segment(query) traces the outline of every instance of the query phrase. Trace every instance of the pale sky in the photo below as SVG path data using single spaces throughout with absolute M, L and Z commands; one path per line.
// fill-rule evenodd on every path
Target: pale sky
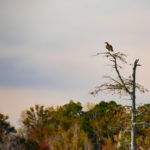
M 79 101 L 84 105 L 88 102 L 98 103 L 102 100 L 117 100 L 118 103 L 129 104 L 129 101 L 125 101 L 125 99 L 107 94 L 100 94 L 96 97 L 92 97 L 89 93 L 96 86 L 103 83 L 103 75 L 108 74 L 113 74 L 113 70 L 106 66 L 107 60 L 102 57 L 93 57 L 92 55 L 96 53 L 105 51 L 105 47 L 104 42 L 109 41 L 113 46 L 115 51 L 120 51 L 127 54 L 129 63 L 133 63 L 134 59 L 139 58 L 142 65 L 142 67 L 138 68 L 137 77 L 138 82 L 142 84 L 147 88 L 150 89 L 150 66 L 149 68 L 150 60 L 150 1 L 148 0 L 93 0 L 8 0 L 0 0 L 0 72 L 0 112 L 1 112 L 10 116 L 10 120 L 13 125 L 18 125 L 18 121 L 20 117 L 21 111 L 37 104 L 48 106 L 62 105 L 69 102 L 70 100 Z M 138 94 L 137 99 L 137 103 L 150 103 L 150 93 L 142 95 Z M 129 75 L 128 69 L 125 69 L 124 74 Z

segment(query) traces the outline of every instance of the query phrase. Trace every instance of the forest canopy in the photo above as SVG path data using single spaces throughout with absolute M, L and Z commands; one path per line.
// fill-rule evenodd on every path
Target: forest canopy
M 83 107 L 80 102 L 69 101 L 71 102 L 62 106 L 55 107 L 45 107 L 40 105 L 36 105 L 28 109 L 23 111 L 21 117 L 21 126 L 17 131 L 8 121 L 8 117 L 0 112 L 0 149 L 3 150 L 11 149 L 12 150 L 77 150 L 115 150 L 119 149 L 122 150 L 126 150 L 130 149 L 130 143 L 131 137 L 130 133 L 131 127 L 131 111 L 130 107 L 125 106 L 118 104 L 114 101 L 107 102 L 103 101 L 97 104 L 91 104 L 91 109 L 90 107 L 85 111 L 83 111 Z M 138 148 L 146 149 L 150 148 L 150 126 L 150 104 L 145 104 L 138 107 L 137 110 L 137 123 L 137 144 Z

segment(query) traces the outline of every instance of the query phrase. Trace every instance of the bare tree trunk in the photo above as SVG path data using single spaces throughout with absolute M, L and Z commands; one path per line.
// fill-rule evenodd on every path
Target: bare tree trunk
M 132 89 L 133 87 L 132 91 L 133 89 L 131 97 L 132 103 L 132 113 L 131 124 L 132 122 L 131 127 L 131 150 L 135 150 L 137 149 L 136 140 L 136 98 L 135 94 L 136 84 L 136 68 L 138 65 L 138 63 L 139 59 L 136 59 L 134 63 L 133 70 L 133 75 L 132 73 L 133 81 L 132 79 L 133 84 L 131 85 L 133 85 Z
M 121 74 L 119 68 L 122 67 L 118 65 L 118 60 L 124 63 L 127 63 L 125 57 L 126 59 L 126 55 L 120 52 L 116 53 L 104 52 L 106 53 L 100 53 L 100 54 L 104 54 L 105 57 L 109 59 L 113 63 L 112 67 L 114 68 L 116 73 L 117 73 L 118 79 L 114 79 L 114 78 L 110 76 L 106 76 L 106 78 L 108 78 L 110 80 L 109 83 L 105 83 L 95 88 L 97 89 L 93 92 L 90 93 L 94 95 L 101 91 L 106 91 L 104 90 L 113 91 L 119 91 L 117 92 L 125 91 L 131 97 L 132 103 L 132 112 L 131 117 L 132 115 L 131 122 L 131 150 L 135 150 L 137 149 L 136 140 L 136 93 L 135 93 L 137 88 L 142 93 L 149 91 L 143 87 L 139 84 L 136 84 L 136 70 L 137 66 L 141 66 L 139 63 L 138 65 L 139 59 L 136 59 L 134 62 L 133 67 L 132 78 L 131 80 L 129 76 L 129 79 L 123 78 L 123 76 Z M 99 55 L 99 53 L 97 54 Z
M 137 148 L 136 143 L 136 109 L 135 98 L 133 95 L 132 102 L 132 116 L 131 123 L 132 121 L 131 128 L 131 150 L 136 150 L 136 146 Z

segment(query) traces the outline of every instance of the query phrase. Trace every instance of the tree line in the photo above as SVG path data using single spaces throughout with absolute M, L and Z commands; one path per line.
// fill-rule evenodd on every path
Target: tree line
M 8 117 L 0 112 L 0 150 L 130 150 L 131 133 L 131 107 L 118 104 L 114 101 L 107 102 L 103 101 L 95 105 L 89 104 L 87 110 L 83 110 L 83 107 L 80 102 L 69 101 L 71 102 L 62 106 L 55 107 L 45 107 L 40 105 L 36 105 L 28 109 L 23 111 L 20 119 L 21 123 L 21 127 L 16 130 L 8 121 Z M 137 139 L 137 149 L 150 149 L 150 104 L 144 104 L 144 105 L 137 107 Z

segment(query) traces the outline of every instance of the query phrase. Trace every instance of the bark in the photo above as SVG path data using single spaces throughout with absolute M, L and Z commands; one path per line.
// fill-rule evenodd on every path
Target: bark
M 136 97 L 135 93 L 136 85 L 136 67 L 137 69 L 139 59 L 136 59 L 134 63 L 133 69 L 133 73 L 132 75 L 133 79 L 132 83 L 133 81 L 132 85 L 132 89 L 133 89 L 131 97 L 132 103 L 132 116 L 131 123 L 132 121 L 131 128 L 131 150 L 135 150 L 137 149 L 136 140 Z

